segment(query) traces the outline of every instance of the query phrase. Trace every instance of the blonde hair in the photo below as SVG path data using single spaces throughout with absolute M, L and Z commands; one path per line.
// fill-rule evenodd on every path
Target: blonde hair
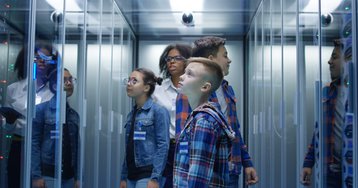
M 212 84 L 211 91 L 212 92 L 216 91 L 220 86 L 224 76 L 221 67 L 215 62 L 207 58 L 199 57 L 193 57 L 189 59 L 188 58 L 187 65 L 191 63 L 199 63 L 203 65 L 204 65 L 205 68 L 209 75 L 209 82 Z

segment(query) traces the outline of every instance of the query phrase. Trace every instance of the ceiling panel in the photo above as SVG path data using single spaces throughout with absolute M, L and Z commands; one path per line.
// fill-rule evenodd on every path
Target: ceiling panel
M 137 35 L 144 37 L 152 37 L 184 35 L 188 36 L 191 35 L 214 35 L 237 36 L 242 36 L 246 34 L 252 17 L 258 6 L 260 0 L 220 0 L 204 0 L 201 9 L 193 8 L 192 12 L 194 20 L 194 26 L 189 27 L 183 24 L 182 21 L 183 10 L 178 7 L 172 7 L 171 1 L 176 1 L 174 0 L 117 0 L 117 4 L 132 27 Z M 182 7 L 189 8 L 192 4 L 188 3 Z M 182 2 L 188 2 L 181 0 L 175 0 Z
M 201 0 L 192 0 L 181 8 L 178 6 L 172 6 L 171 1 L 184 2 L 188 0 L 115 0 L 120 9 L 136 35 L 140 38 L 152 38 L 159 39 L 163 37 L 168 37 L 181 36 L 185 37 L 207 35 L 221 35 L 227 37 L 240 37 L 245 36 L 248 31 L 254 16 L 261 0 L 203 0 L 202 7 L 193 8 L 194 26 L 188 27 L 182 24 L 181 19 L 183 12 L 181 9 L 188 8 L 196 2 Z M 27 27 L 29 1 L 19 0 L 2 0 L 0 5 L 0 33 L 18 33 L 25 34 Z M 283 2 L 284 10 L 285 36 L 290 35 L 295 36 L 296 12 L 296 5 L 297 0 L 272 0 L 273 4 L 272 8 L 273 32 L 276 36 L 281 36 L 281 2 Z M 88 10 L 91 16 L 87 17 L 89 33 L 96 33 L 100 23 L 100 3 L 103 2 L 103 7 L 102 26 L 110 25 L 111 11 L 111 0 L 87 0 Z M 56 9 L 47 3 L 50 0 L 37 0 L 37 18 L 36 23 L 37 35 L 44 36 L 50 36 L 54 34 L 56 26 L 50 19 L 50 15 Z M 66 2 L 74 1 L 80 8 L 79 12 L 66 12 L 66 32 L 74 37 L 81 35 L 81 27 L 83 27 L 83 12 L 84 0 L 66 0 Z M 304 12 L 300 11 L 300 26 L 304 34 L 311 35 L 316 32 L 317 28 L 318 18 L 317 14 L 313 12 Z M 332 12 L 334 19 L 333 23 L 328 26 L 322 28 L 322 31 L 328 35 L 337 35 L 337 29 L 341 23 L 340 15 L 344 10 L 344 3 Z M 305 7 L 311 0 L 300 0 L 300 7 Z M 263 7 L 265 11 L 269 11 L 269 7 Z

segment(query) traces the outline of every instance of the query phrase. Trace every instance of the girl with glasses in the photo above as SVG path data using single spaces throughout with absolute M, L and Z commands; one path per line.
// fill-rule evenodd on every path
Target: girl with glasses
M 127 121 L 125 125 L 126 131 L 126 153 L 122 170 L 120 187 L 123 188 L 159 188 L 162 180 L 162 173 L 166 163 L 169 144 L 169 115 L 167 110 L 153 101 L 151 96 L 155 89 L 156 83 L 161 84 L 162 80 L 161 78 L 156 77 L 152 71 L 142 68 L 138 68 L 132 72 L 127 82 L 127 95 L 133 99 L 134 99 L 135 104 L 132 110 L 127 117 Z

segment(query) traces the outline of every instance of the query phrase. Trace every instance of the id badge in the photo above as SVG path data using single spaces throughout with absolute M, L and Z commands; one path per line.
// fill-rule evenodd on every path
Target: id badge
M 146 132 L 144 131 L 134 131 L 134 136 L 133 140 L 146 140 Z
M 179 153 L 182 154 L 188 154 L 188 148 L 189 150 L 188 146 L 188 142 L 180 142 L 179 145 L 180 143 L 179 148 Z

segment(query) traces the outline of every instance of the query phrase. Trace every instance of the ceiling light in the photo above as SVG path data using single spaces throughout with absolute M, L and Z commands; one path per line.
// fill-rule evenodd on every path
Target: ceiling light
M 66 0 L 66 12 L 71 11 L 71 12 L 74 11 L 81 11 L 81 9 L 75 1 L 76 0 Z M 64 2 L 60 0 L 47 0 L 48 4 L 52 6 L 53 8 L 62 12 L 63 10 L 63 6 Z
M 203 0 L 170 0 L 171 10 L 174 11 L 190 12 L 197 11 L 202 11 L 203 9 Z
M 321 13 L 324 14 L 330 13 L 332 12 L 341 4 L 342 0 L 330 0 L 329 3 L 322 2 L 321 5 Z M 309 1 L 303 10 L 303 12 L 317 12 L 319 11 L 318 6 L 319 4 L 318 0 L 309 0 Z

